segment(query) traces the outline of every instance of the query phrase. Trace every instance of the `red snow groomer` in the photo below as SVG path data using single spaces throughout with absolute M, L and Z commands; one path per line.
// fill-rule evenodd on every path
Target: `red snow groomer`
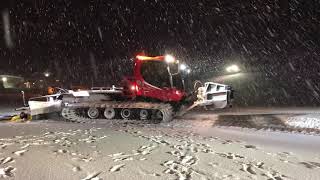
M 93 88 L 87 91 L 66 91 L 50 96 L 45 96 L 49 98 L 46 102 L 36 101 L 37 97 L 29 102 L 30 109 L 32 115 L 43 114 L 50 112 L 51 103 L 55 105 L 53 109 L 57 110 L 57 103 L 61 105 L 60 109 L 62 117 L 71 121 L 88 121 L 92 119 L 135 119 L 146 120 L 152 122 L 163 122 L 170 121 L 175 116 L 183 113 L 197 106 L 201 106 L 217 108 L 224 108 L 229 107 L 232 99 L 232 91 L 230 87 L 226 85 L 210 82 L 206 82 L 203 86 L 198 88 L 196 93 L 191 94 L 186 92 L 185 83 L 186 75 L 190 69 L 187 69 L 186 65 L 182 64 L 171 55 L 150 57 L 138 55 L 134 60 L 133 75 L 125 78 L 121 83 L 121 87 L 101 88 Z
M 142 56 L 138 55 L 135 60 L 133 77 L 126 77 L 123 82 L 124 94 L 134 99 L 138 98 L 149 99 L 150 101 L 157 100 L 163 102 L 179 102 L 186 97 L 185 89 L 184 85 L 184 81 L 179 70 L 179 62 L 169 55 L 165 56 L 158 56 L 154 57 Z

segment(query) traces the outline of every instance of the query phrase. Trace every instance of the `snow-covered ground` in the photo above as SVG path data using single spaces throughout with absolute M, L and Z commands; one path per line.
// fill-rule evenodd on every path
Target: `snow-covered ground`
M 287 179 L 318 179 L 320 175 L 320 154 L 317 147 L 310 151 L 310 147 L 301 147 L 302 151 L 295 151 L 294 145 L 299 145 L 298 139 L 306 143 L 309 138 L 320 147 L 320 137 L 295 134 L 290 134 L 279 132 L 264 132 L 240 129 L 229 129 L 213 127 L 208 124 L 201 124 L 202 120 L 198 120 L 198 126 L 173 127 L 169 124 L 157 125 L 149 125 L 114 122 L 97 122 L 93 124 L 76 124 L 56 121 L 21 123 L 0 123 L 0 177 L 22 180 L 29 179 L 147 179 Z M 271 143 L 287 138 L 287 144 Z M 268 146 L 258 142 L 257 137 L 261 142 L 270 141 Z M 197 122 L 185 120 L 191 124 Z
M 288 125 L 295 127 L 302 128 L 309 128 L 320 129 L 320 114 L 306 114 L 308 115 L 304 115 L 289 117 L 286 121 Z
M 28 123 L 0 123 L 0 178 L 23 180 L 28 179 L 78 179 L 182 179 L 298 179 L 320 179 L 320 135 L 306 135 L 292 131 L 286 132 L 282 129 L 290 129 L 294 122 L 300 122 L 307 119 L 314 121 L 318 116 L 319 111 L 315 109 L 309 110 L 307 115 L 301 115 L 307 111 L 300 110 L 290 111 L 285 109 L 274 111 L 257 109 L 255 110 L 211 113 L 213 112 L 193 112 L 171 122 L 154 125 L 121 121 L 98 121 L 82 124 L 78 124 L 52 120 L 40 121 L 32 121 Z

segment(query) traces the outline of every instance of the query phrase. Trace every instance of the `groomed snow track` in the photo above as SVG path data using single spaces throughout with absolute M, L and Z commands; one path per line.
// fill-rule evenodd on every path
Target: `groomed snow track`
M 85 109 L 94 108 L 101 109 L 99 110 L 108 109 L 117 109 L 115 110 L 128 109 L 133 110 L 142 109 L 154 112 L 159 111 L 160 111 L 162 115 L 161 119 L 155 117 L 155 114 L 150 114 L 150 118 L 142 120 L 135 118 L 137 119 L 128 118 L 128 120 L 138 121 L 142 121 L 150 123 L 154 123 L 167 122 L 171 121 L 173 117 L 173 112 L 171 104 L 159 103 L 136 102 L 129 102 L 131 103 L 126 102 L 108 101 L 107 102 L 91 103 L 93 102 L 76 103 L 68 104 L 64 106 L 61 112 L 62 117 L 66 120 L 68 121 L 82 123 L 88 122 L 92 122 L 94 120 L 101 120 L 99 119 L 108 120 L 105 118 L 99 118 L 93 119 L 86 116 L 78 112 L 81 111 L 85 111 Z M 111 120 L 123 120 L 123 118 L 118 119 L 117 118 L 113 119 Z

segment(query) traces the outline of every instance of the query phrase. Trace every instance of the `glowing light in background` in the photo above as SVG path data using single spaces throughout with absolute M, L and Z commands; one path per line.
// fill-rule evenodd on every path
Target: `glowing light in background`
M 228 72 L 231 73 L 236 73 L 240 72 L 240 68 L 236 65 L 232 65 L 226 68 L 227 73 Z
M 8 78 L 7 80 L 7 77 L 2 77 L 2 81 L 5 82 L 7 82 Z
M 44 75 L 45 77 L 49 77 L 50 75 L 50 73 L 49 72 L 45 72 Z

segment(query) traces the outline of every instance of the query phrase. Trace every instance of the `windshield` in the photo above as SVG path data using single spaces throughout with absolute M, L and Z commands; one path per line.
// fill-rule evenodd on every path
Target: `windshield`
M 167 68 L 167 64 L 165 62 L 159 61 L 146 61 L 142 63 L 141 69 L 141 73 L 145 81 L 150 84 L 154 86 L 162 88 L 163 87 L 171 88 L 170 81 L 170 75 Z
M 168 64 L 164 62 L 160 61 L 143 61 L 141 69 L 141 73 L 145 81 L 150 84 L 160 88 L 165 88 L 163 87 L 169 88 L 171 87 L 170 80 L 170 73 L 168 72 L 171 71 L 172 72 L 177 71 L 174 73 L 176 74 L 171 74 L 173 83 L 173 87 L 177 88 L 178 89 L 183 90 L 183 80 L 181 74 L 179 73 L 177 68 L 174 68 L 176 69 L 172 71 L 170 70 L 168 71 Z M 171 66 L 169 67 L 171 68 L 175 67 Z

